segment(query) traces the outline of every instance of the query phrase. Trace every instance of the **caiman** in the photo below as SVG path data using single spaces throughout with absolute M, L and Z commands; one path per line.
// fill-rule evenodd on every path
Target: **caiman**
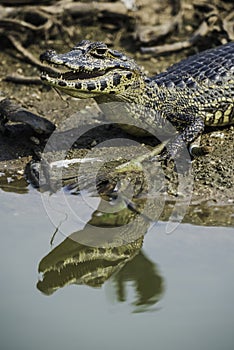
M 171 66 L 167 70 L 152 77 L 146 76 L 134 60 L 128 57 L 123 53 L 109 48 L 103 42 L 91 42 L 84 39 L 68 52 L 63 54 L 58 54 L 52 50 L 48 50 L 40 56 L 41 61 L 45 62 L 55 67 L 57 72 L 51 73 L 42 73 L 41 78 L 43 82 L 72 96 L 79 98 L 94 98 L 103 112 L 108 114 L 108 118 L 114 114 L 114 121 L 118 118 L 121 124 L 123 114 L 127 115 L 129 123 L 151 132 L 162 130 L 169 124 L 179 131 L 167 144 L 167 157 L 174 158 L 182 148 L 184 144 L 189 145 L 201 135 L 206 126 L 220 126 L 233 124 L 234 120 L 234 42 L 201 52 Z M 137 127 L 129 126 L 128 131 L 135 133 Z
M 49 252 L 40 262 L 38 268 L 41 278 L 37 284 L 37 288 L 46 295 L 50 295 L 60 288 L 64 287 L 71 284 L 80 285 L 85 285 L 93 287 L 100 287 L 111 277 L 120 301 L 124 301 L 124 289 L 126 282 L 130 281 L 136 292 L 137 299 L 134 303 L 137 306 L 147 307 L 159 301 L 164 291 L 164 283 L 163 279 L 154 263 L 147 257 L 141 249 L 142 248 L 144 236 L 149 228 L 151 223 L 142 216 L 122 205 L 118 202 L 110 203 L 106 201 L 100 201 L 98 208 L 93 212 L 91 218 L 82 229 L 74 232 L 58 245 Z M 163 205 L 156 206 L 161 202 L 157 199 L 149 199 L 148 205 L 151 200 L 151 204 L 147 209 L 148 215 L 155 215 L 155 211 Z M 143 210 L 147 200 L 141 198 L 138 201 L 138 209 Z

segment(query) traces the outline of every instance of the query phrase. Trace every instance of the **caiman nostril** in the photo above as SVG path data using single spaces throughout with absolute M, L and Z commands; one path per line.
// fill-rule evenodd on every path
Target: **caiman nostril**
M 56 54 L 56 51 L 54 50 L 47 50 L 47 51 L 41 54 L 40 57 L 41 62 L 45 61 L 50 60 L 52 56 Z

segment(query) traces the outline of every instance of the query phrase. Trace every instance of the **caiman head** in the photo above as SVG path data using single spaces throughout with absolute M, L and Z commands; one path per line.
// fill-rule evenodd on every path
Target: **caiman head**
M 101 287 L 104 282 L 113 274 L 119 270 L 138 254 L 142 246 L 143 241 L 143 237 L 138 238 L 136 241 L 119 247 L 98 247 L 86 246 L 75 241 L 76 233 L 73 233 L 41 260 L 38 270 L 42 275 L 42 280 L 38 281 L 37 288 L 45 294 L 50 295 L 60 288 L 72 284 L 82 284 L 94 287 Z
M 142 88 L 142 84 L 144 84 L 144 78 L 142 72 L 133 59 L 129 58 L 121 52 L 108 48 L 103 42 L 92 42 L 84 40 L 79 43 L 69 52 L 62 54 L 58 54 L 53 50 L 48 50 L 40 56 L 41 61 L 48 64 L 54 68 L 54 72 L 48 69 L 48 73 L 42 73 L 41 78 L 44 83 L 54 87 L 72 96 L 80 98 L 84 98 L 105 96 L 111 99 L 118 99 L 123 101 L 128 100 L 136 96 L 138 89 Z

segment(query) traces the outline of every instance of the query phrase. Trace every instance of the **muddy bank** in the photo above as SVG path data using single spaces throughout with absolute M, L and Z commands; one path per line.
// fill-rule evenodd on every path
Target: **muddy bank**
M 135 1 L 136 8 L 129 9 L 121 2 L 108 2 L 109 7 L 104 10 L 106 3 L 91 9 L 92 18 L 88 20 L 86 4 L 71 2 L 62 15 L 59 5 L 56 11 L 52 0 L 48 5 L 41 8 L 34 7 L 10 8 L 3 6 L 3 20 L 0 24 L 1 46 L 0 58 L 2 63 L 0 67 L 1 86 L 0 95 L 2 99 L 7 97 L 36 114 L 46 118 L 56 125 L 58 130 L 62 125 L 66 130 L 66 121 L 76 114 L 74 128 L 80 128 L 85 125 L 91 125 L 95 129 L 87 135 L 83 135 L 76 143 L 74 158 L 81 158 L 94 147 L 105 140 L 110 134 L 112 138 L 121 137 L 125 139 L 132 138 L 117 127 L 109 126 L 97 130 L 102 121 L 93 100 L 75 100 L 66 96 L 61 96 L 39 83 L 39 69 L 37 65 L 39 54 L 49 47 L 64 51 L 80 39 L 102 40 L 118 49 L 124 50 L 127 54 L 134 57 L 150 75 L 161 71 L 171 64 L 199 50 L 215 46 L 233 39 L 230 23 L 231 1 L 220 2 L 218 7 L 216 0 L 211 4 L 205 1 L 200 4 L 181 2 L 169 2 L 162 5 L 149 1 L 141 6 Z M 184 221 L 202 225 L 233 225 L 234 206 L 233 201 L 234 186 L 233 163 L 233 137 L 234 129 L 231 127 L 208 130 L 202 137 L 202 145 L 210 146 L 211 152 L 192 161 L 192 179 L 193 185 L 191 201 Z M 42 151 L 47 142 L 47 136 L 37 135 L 28 125 L 8 123 L 5 134 L 0 134 L 0 187 L 6 191 L 27 192 L 28 183 L 25 173 L 26 165 Z M 184 199 L 177 192 L 178 183 L 176 175 L 169 170 L 165 175 L 167 180 L 163 193 L 166 197 L 166 204 L 161 219 L 167 221 L 176 201 L 183 209 Z M 36 79 L 32 84 L 4 81 L 7 76 L 15 75 L 32 77 Z M 119 160 L 119 148 L 110 146 L 109 152 Z M 148 145 L 148 140 L 137 138 L 136 143 Z M 19 31 L 12 29 L 13 18 Z M 29 51 L 36 61 L 31 61 L 31 56 L 26 56 Z M 19 42 L 26 51 L 17 46 Z M 32 37 L 38 38 L 36 44 Z M 42 26 L 39 30 L 35 24 Z M 17 41 L 12 40 L 12 34 Z M 194 38 L 192 44 L 189 38 Z M 31 26 L 25 24 L 29 21 Z M 152 139 L 149 144 L 153 146 Z M 182 44 L 176 46 L 176 42 Z M 184 45 L 185 41 L 190 45 Z M 196 35 L 200 35 L 199 40 Z
M 211 152 L 192 161 L 192 173 L 190 177 L 193 186 L 188 189 L 183 189 L 184 193 L 178 193 L 178 175 L 171 169 L 163 169 L 163 186 L 156 194 L 165 199 L 164 209 L 159 220 L 169 220 L 176 203 L 178 213 L 186 211 L 183 221 L 199 225 L 215 225 L 234 226 L 233 217 L 234 212 L 233 197 L 233 137 L 234 131 L 233 127 L 219 129 L 207 131 L 202 137 L 202 145 L 211 146 Z M 61 159 L 88 159 L 97 160 L 104 155 L 110 153 L 117 162 L 102 169 L 105 175 L 121 162 L 137 157 L 143 150 L 152 148 L 152 139 L 150 147 L 147 143 L 147 139 L 133 138 L 116 126 L 110 125 L 102 125 L 98 111 L 92 100 L 88 101 L 88 106 L 84 107 L 84 102 L 65 97 L 66 101 L 61 100 L 53 91 L 46 91 L 42 87 L 41 95 L 43 111 L 49 111 L 48 118 L 57 124 L 57 130 L 62 129 L 59 137 L 55 137 L 57 141 L 56 150 L 61 147 L 59 155 L 53 155 L 55 159 L 47 158 L 51 161 Z M 37 159 L 38 150 L 43 152 L 43 147 L 48 147 L 48 139 L 37 135 L 26 125 L 7 125 L 9 134 L 1 135 L 0 139 L 1 153 L 0 170 L 1 174 L 0 185 L 4 191 L 12 191 L 23 193 L 27 191 L 29 182 L 33 182 L 28 172 L 28 165 L 32 159 Z M 66 186 L 75 182 L 79 169 L 65 166 L 59 174 L 62 186 Z M 118 138 L 124 141 L 130 145 L 115 145 L 112 140 Z M 97 151 L 97 146 L 108 139 L 111 140 L 108 148 L 101 146 Z M 91 176 L 94 163 L 90 163 L 90 168 L 85 168 L 87 172 L 87 179 Z M 92 127 L 89 133 L 80 132 L 84 126 Z M 75 135 L 81 135 L 74 143 L 70 141 Z M 77 121 L 77 128 L 68 124 L 72 121 Z M 149 170 L 153 173 L 154 164 L 149 164 Z M 136 142 L 137 146 L 132 146 L 132 142 Z M 80 107 L 81 113 L 76 112 Z M 120 155 L 127 155 L 126 159 Z M 159 167 L 155 166 L 156 173 Z M 37 104 L 41 104 L 39 99 Z M 135 174 L 136 178 L 140 174 Z

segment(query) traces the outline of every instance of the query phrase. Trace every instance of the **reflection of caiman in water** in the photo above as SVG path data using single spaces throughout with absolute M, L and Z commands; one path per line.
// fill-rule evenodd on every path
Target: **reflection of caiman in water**
M 124 286 L 127 281 L 132 281 L 136 290 L 137 296 L 136 300 L 134 304 L 140 306 L 145 307 L 154 304 L 159 300 L 163 290 L 163 279 L 158 273 L 153 263 L 141 252 L 144 234 L 151 224 L 148 220 L 127 207 L 121 210 L 117 210 L 113 213 L 104 213 L 104 206 L 107 212 L 112 207 L 110 203 L 106 202 L 99 205 L 99 208 L 93 214 L 91 219 L 83 229 L 72 234 L 40 261 L 39 266 L 39 272 L 42 273 L 42 280 L 38 281 L 37 288 L 45 294 L 50 295 L 60 288 L 72 284 L 82 284 L 94 287 L 101 287 L 104 282 L 112 276 L 116 290 L 117 296 L 119 301 L 125 301 L 125 295 Z

